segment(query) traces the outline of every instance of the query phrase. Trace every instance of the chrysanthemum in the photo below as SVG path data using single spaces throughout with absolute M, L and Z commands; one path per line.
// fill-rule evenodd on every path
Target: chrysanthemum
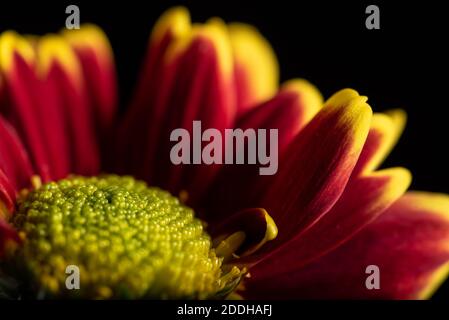
M 176 7 L 166 12 L 154 26 L 138 86 L 129 107 L 123 116 L 118 116 L 116 108 L 117 89 L 112 51 L 105 35 L 96 26 L 86 25 L 77 30 L 38 37 L 24 37 L 8 30 L 0 35 L 0 293 L 15 297 L 150 298 L 219 298 L 241 296 L 245 298 L 367 298 L 412 299 L 429 297 L 449 272 L 449 199 L 447 195 L 406 191 L 411 181 L 411 174 L 404 168 L 377 169 L 398 139 L 405 125 L 405 113 L 401 110 L 373 114 L 366 98 L 350 88 L 339 91 L 323 103 L 319 90 L 305 80 L 294 79 L 278 87 L 278 65 L 270 45 L 253 27 L 243 24 L 225 24 L 217 17 L 204 24 L 191 24 L 186 9 Z M 170 132 L 178 127 L 190 130 L 193 120 L 201 120 L 203 128 L 259 128 L 279 130 L 279 170 L 274 176 L 261 176 L 254 165 L 175 165 L 170 162 Z M 80 273 L 80 290 L 66 288 L 67 266 L 78 266 Z M 366 287 L 367 266 L 379 267 L 381 288 Z

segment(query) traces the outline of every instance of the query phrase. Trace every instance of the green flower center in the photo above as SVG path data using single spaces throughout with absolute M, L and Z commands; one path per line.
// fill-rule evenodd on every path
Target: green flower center
M 144 183 L 129 177 L 108 175 L 99 177 L 74 177 L 46 184 L 26 195 L 22 200 L 12 222 L 24 240 L 22 245 L 13 252 L 13 260 L 16 266 L 25 266 L 24 273 L 28 275 L 29 285 L 36 292 L 43 292 L 47 295 L 60 297 L 71 296 L 86 298 L 208 298 L 223 290 L 240 275 L 234 269 L 223 276 L 222 261 L 211 247 L 211 239 L 205 232 L 201 221 L 194 217 L 193 210 L 181 204 L 177 198 L 157 188 L 150 188 Z M 69 290 L 66 285 L 68 266 L 78 266 L 80 283 L 79 290 Z

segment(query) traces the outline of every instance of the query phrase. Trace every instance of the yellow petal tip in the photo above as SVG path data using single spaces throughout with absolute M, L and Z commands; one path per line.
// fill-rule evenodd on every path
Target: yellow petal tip
M 70 75 L 70 78 L 78 84 L 82 81 L 81 68 L 78 58 L 69 44 L 61 35 L 49 34 L 41 38 L 38 44 L 38 54 L 39 60 L 38 69 L 41 75 L 46 75 L 55 63 L 59 64 L 60 67 Z
M 304 79 L 293 79 L 286 82 L 282 85 L 282 90 L 291 91 L 297 93 L 305 106 L 304 111 L 305 122 L 307 122 L 320 110 L 323 105 L 323 97 L 319 90 L 311 83 Z
M 190 16 L 189 12 L 186 8 L 181 6 L 177 6 L 169 9 L 161 16 L 154 26 L 153 31 L 151 38 L 153 42 L 159 42 L 167 32 L 172 33 L 175 37 L 185 35 L 190 31 L 191 27 Z
M 233 54 L 234 59 L 237 66 L 244 70 L 254 99 L 251 103 L 257 103 L 268 99 L 274 95 L 278 89 L 279 79 L 279 64 L 275 53 L 269 42 L 262 35 L 256 28 L 250 25 L 242 23 L 231 23 L 228 27 Z
M 33 48 L 30 42 L 25 38 L 13 31 L 4 31 L 0 36 L 0 69 L 4 71 L 9 72 L 13 68 L 14 60 L 14 54 L 20 55 L 28 64 L 32 65 L 35 60 L 35 53 Z

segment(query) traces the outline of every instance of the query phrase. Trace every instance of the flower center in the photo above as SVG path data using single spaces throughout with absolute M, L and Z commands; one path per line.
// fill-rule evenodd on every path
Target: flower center
M 89 178 L 76 176 L 44 185 L 24 196 L 12 221 L 24 241 L 14 252 L 11 260 L 17 266 L 24 265 L 33 292 L 42 292 L 50 296 L 74 296 L 89 298 L 209 298 L 229 289 L 231 285 L 242 273 L 235 267 L 225 274 L 221 268 L 222 258 L 217 257 L 211 246 L 210 238 L 203 229 L 202 221 L 194 217 L 193 210 L 181 204 L 177 198 L 162 190 L 149 187 L 144 183 L 129 177 L 107 175 Z M 67 266 L 78 266 L 80 286 L 78 290 L 68 290 L 67 285 Z

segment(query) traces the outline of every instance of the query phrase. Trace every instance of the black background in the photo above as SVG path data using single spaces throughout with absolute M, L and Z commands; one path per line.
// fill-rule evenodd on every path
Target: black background
M 157 17 L 166 9 L 173 5 L 184 4 L 189 8 L 194 21 L 202 22 L 212 16 L 220 16 L 226 21 L 243 21 L 254 25 L 269 39 L 277 54 L 281 68 L 281 81 L 296 77 L 303 77 L 316 84 L 326 98 L 343 87 L 351 87 L 368 96 L 370 105 L 377 111 L 400 107 L 407 111 L 409 119 L 404 136 L 383 166 L 405 166 L 413 172 L 412 189 L 449 193 L 449 155 L 446 151 L 446 140 L 448 136 L 447 67 L 448 49 L 447 16 L 440 1 L 430 2 L 398 1 L 386 3 L 377 1 L 369 2 L 328 1 L 255 2 L 241 1 L 230 2 L 168 1 L 129 1 L 109 2 L 62 1 L 31 3 L 15 1 L 2 1 L 0 8 L 0 30 L 13 29 L 23 33 L 38 34 L 57 31 L 65 25 L 65 7 L 70 4 L 77 4 L 81 10 L 81 22 L 92 22 L 101 26 L 109 36 L 116 56 L 120 87 L 121 107 L 126 104 L 136 80 L 139 67 L 144 55 L 149 33 Z M 365 25 L 365 9 L 371 3 L 380 7 L 380 30 L 366 30 Z M 434 298 L 446 300 L 449 295 L 448 281 Z

